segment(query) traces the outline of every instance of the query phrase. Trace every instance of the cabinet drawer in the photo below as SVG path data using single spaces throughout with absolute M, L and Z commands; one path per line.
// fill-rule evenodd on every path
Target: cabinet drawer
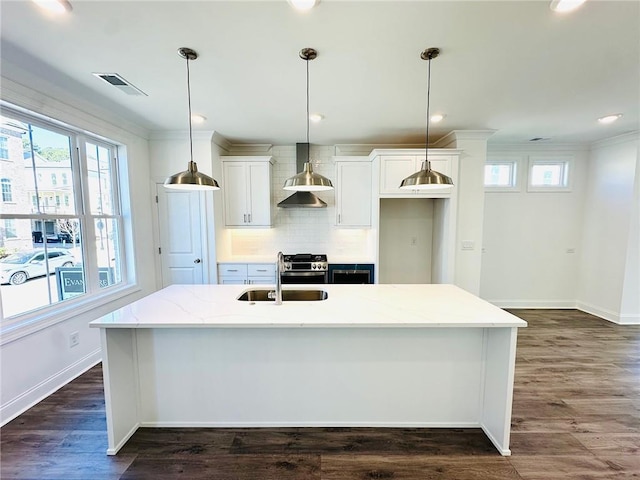
M 232 277 L 236 276 L 245 277 L 247 276 L 247 264 L 218 264 L 218 272 L 219 276 Z
M 248 264 L 248 276 L 266 276 L 275 277 L 275 263 L 270 263 L 266 264 Z

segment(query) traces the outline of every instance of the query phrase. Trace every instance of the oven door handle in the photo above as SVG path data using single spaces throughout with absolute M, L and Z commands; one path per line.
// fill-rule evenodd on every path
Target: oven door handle
M 306 277 L 319 276 L 323 276 L 327 273 L 324 271 L 313 271 L 309 272 L 299 271 L 284 271 L 286 272 L 281 272 L 281 276 L 288 276 L 286 277 L 295 276 Z

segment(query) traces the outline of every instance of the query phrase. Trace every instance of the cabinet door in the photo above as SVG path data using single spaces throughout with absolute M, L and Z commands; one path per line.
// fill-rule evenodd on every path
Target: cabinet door
M 225 222 L 226 226 L 246 226 L 248 218 L 248 210 L 247 199 L 248 195 L 247 188 L 247 183 L 246 164 L 239 162 L 223 162 L 223 171 L 224 185 L 223 192 L 224 196 Z
M 371 162 L 336 162 L 337 175 L 336 206 L 336 225 L 344 227 L 367 227 L 371 225 L 371 204 L 372 200 L 371 181 L 372 169 Z
M 429 155 L 430 166 L 432 170 L 451 177 L 452 175 L 452 157 L 448 156 L 433 156 Z M 444 187 L 446 188 L 433 188 L 426 191 L 414 191 L 422 196 L 434 196 L 441 197 L 444 195 L 450 195 L 451 191 L 450 188 Z M 425 157 L 423 155 L 417 157 L 417 162 L 418 168 L 421 168 Z
M 380 194 L 398 194 L 407 195 L 408 192 L 400 189 L 399 187 L 403 179 L 416 172 L 421 167 L 421 162 L 417 161 L 415 156 L 383 156 L 380 160 Z
M 248 197 L 249 208 L 247 212 L 248 216 L 248 224 L 252 226 L 271 226 L 271 200 L 270 196 L 271 190 L 270 188 L 271 184 L 271 167 L 269 163 L 262 162 L 260 163 L 247 163 Z

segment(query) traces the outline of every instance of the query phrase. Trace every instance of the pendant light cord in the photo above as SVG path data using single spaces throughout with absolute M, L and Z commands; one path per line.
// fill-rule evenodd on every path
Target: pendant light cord
M 431 66 L 431 56 L 428 59 L 428 71 L 427 92 L 426 115 L 426 127 L 425 150 L 425 170 L 430 170 L 430 166 L 428 158 L 429 129 L 430 119 L 430 88 Z
M 306 122 L 307 126 L 307 130 L 306 134 L 307 144 L 309 144 L 309 137 L 310 127 L 309 123 L 310 121 L 309 96 L 309 58 L 306 61 L 306 110 L 307 118 Z M 307 158 L 307 162 L 309 162 L 309 152 L 310 148 L 308 145 L 307 151 L 308 153 Z
M 187 80 L 188 102 L 189 129 L 190 154 L 190 159 L 193 163 L 193 152 L 192 129 L 191 97 L 190 80 L 189 57 L 188 54 L 186 58 L 187 74 Z

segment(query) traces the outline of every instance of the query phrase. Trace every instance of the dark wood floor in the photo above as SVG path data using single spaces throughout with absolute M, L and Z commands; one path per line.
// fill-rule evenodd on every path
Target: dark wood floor
M 530 327 L 520 330 L 514 398 L 511 457 L 501 457 L 480 430 L 378 429 L 318 428 L 304 429 L 140 429 L 116 457 L 106 456 L 106 431 L 101 368 L 95 367 L 1 429 L 0 479 L 41 480 L 97 480 L 168 479 L 255 480 L 324 479 L 328 480 L 417 479 L 493 480 L 508 479 L 542 480 L 569 479 L 640 479 L 640 326 L 621 327 L 576 311 L 542 310 L 520 310 L 512 312 L 528 321 Z

